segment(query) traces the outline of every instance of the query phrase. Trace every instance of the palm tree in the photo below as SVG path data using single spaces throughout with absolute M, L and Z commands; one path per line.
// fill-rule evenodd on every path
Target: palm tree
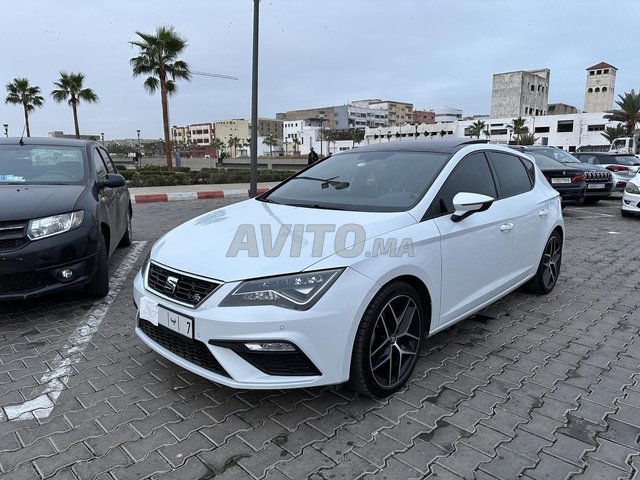
M 614 126 L 608 126 L 605 128 L 605 132 L 601 132 L 602 137 L 603 136 L 611 143 L 616 139 L 625 136 L 627 128 L 624 123 L 620 123 Z
M 537 142 L 539 138 L 534 135 L 533 133 L 525 132 L 520 135 L 520 143 L 518 144 L 525 145 L 533 145 Z
M 507 125 L 507 129 L 511 129 L 516 136 L 516 142 L 519 146 L 521 143 L 521 135 L 529 132 L 529 128 L 525 125 L 526 121 L 527 120 L 521 117 L 517 118 L 512 120 L 512 123 L 509 125 Z
M 292 141 L 294 150 L 294 154 L 299 154 L 299 147 L 301 143 L 297 136 L 295 137 L 294 137 Z
M 211 146 L 215 149 L 218 157 L 219 157 L 221 152 L 224 148 L 225 144 L 224 143 L 220 138 L 216 137 L 211 141 Z
M 271 134 L 268 134 L 263 140 L 263 144 L 269 146 L 270 152 L 270 156 L 273 156 L 273 150 L 272 152 L 273 147 L 278 145 L 277 139 Z
M 616 100 L 616 104 L 621 108 L 615 109 L 609 114 L 605 115 L 605 118 L 614 121 L 618 121 L 624 123 L 626 126 L 626 135 L 632 135 L 637 123 L 640 122 L 640 92 L 637 94 L 633 88 L 631 91 L 619 96 L 620 100 Z
M 236 148 L 241 144 L 241 140 L 236 136 L 231 136 L 233 137 L 230 137 L 227 143 L 230 149 L 233 149 L 233 157 L 236 157 Z
M 155 34 L 148 34 L 136 31 L 136 34 L 140 37 L 139 41 L 129 42 L 134 46 L 139 48 L 139 55 L 130 59 L 130 63 L 134 78 L 143 75 L 150 75 L 145 79 L 144 86 L 151 95 L 160 87 L 163 121 L 165 155 L 168 170 L 172 171 L 171 147 L 170 143 L 169 128 L 168 96 L 176 91 L 175 79 L 191 80 L 191 73 L 188 64 L 178 58 L 185 48 L 187 44 L 186 40 L 174 31 L 174 26 L 162 26 L 157 28 Z
M 59 81 L 54 83 L 55 88 L 51 93 L 55 102 L 60 103 L 67 100 L 72 109 L 76 139 L 80 138 L 80 134 L 78 120 L 77 107 L 81 100 L 87 103 L 97 103 L 99 99 L 95 92 L 89 88 L 83 88 L 83 84 L 85 76 L 81 73 L 67 72 L 61 71 Z
M 44 99 L 40 94 L 40 88 L 37 86 L 30 86 L 28 78 L 15 78 L 12 82 L 6 85 L 6 89 L 8 94 L 5 100 L 5 104 L 19 104 L 23 106 L 25 122 L 26 132 L 27 137 L 30 137 L 29 113 L 35 110 L 36 107 L 40 107 L 44 104 Z
M 469 133 L 471 136 L 475 136 L 479 139 L 481 134 L 485 131 L 486 127 L 486 123 L 484 121 L 478 120 L 471 125 L 470 125 L 468 129 Z

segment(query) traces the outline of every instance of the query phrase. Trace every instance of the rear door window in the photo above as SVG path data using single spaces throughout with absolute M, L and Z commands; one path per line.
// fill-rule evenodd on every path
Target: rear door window
M 530 172 L 525 166 L 524 162 L 517 156 L 500 152 L 490 152 L 489 155 L 497 177 L 500 188 L 500 197 L 503 198 L 520 194 L 528 191 L 532 189 L 534 183 Z

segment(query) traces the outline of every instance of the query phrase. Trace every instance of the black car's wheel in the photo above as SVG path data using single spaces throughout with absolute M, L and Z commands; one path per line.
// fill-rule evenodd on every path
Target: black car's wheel
M 552 291 L 557 281 L 561 266 L 562 256 L 562 238 L 558 232 L 553 232 L 546 243 L 536 274 L 529 282 L 524 285 L 525 289 L 533 293 L 546 294 Z
M 424 335 L 424 307 L 416 290 L 406 283 L 396 282 L 382 288 L 367 307 L 356 335 L 351 364 L 349 385 L 355 390 L 372 397 L 382 398 L 390 395 L 402 388 L 414 370 Z
M 127 227 L 125 232 L 123 236 L 118 245 L 118 247 L 127 247 L 131 245 L 133 240 L 132 221 L 132 215 L 129 209 L 127 216 Z
M 98 245 L 98 249 L 96 257 L 96 262 L 94 275 L 89 283 L 86 285 L 85 290 L 86 295 L 91 298 L 103 298 L 108 294 L 109 288 L 108 263 L 108 256 L 106 244 L 103 235 L 99 235 Z
M 587 204 L 595 204 L 599 202 L 600 200 L 600 198 L 587 197 L 584 199 L 584 203 Z

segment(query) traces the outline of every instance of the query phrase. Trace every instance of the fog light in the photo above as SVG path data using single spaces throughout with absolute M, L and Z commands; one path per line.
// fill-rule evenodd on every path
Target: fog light
M 62 269 L 64 270 L 60 271 L 59 276 L 64 280 L 68 280 L 72 279 L 73 275 L 74 275 L 72 270 L 70 269 Z
M 292 345 L 288 343 L 284 342 L 253 342 L 249 343 L 244 343 L 245 347 L 252 351 L 259 352 L 295 352 L 296 348 Z

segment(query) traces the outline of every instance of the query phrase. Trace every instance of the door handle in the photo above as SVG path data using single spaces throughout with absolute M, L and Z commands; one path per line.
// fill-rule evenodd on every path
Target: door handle
M 500 227 L 500 231 L 504 231 L 503 232 L 512 230 L 513 228 L 513 224 L 511 223 L 505 223 L 507 224 L 502 224 Z
M 549 212 L 548 209 L 544 209 L 540 211 L 539 210 L 538 215 L 541 217 L 545 217 L 547 216 Z

